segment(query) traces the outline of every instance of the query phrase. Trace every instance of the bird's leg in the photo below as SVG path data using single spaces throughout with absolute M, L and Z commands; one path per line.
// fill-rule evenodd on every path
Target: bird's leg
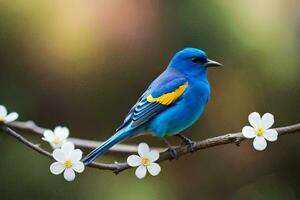
M 183 135 L 179 134 L 175 135 L 175 136 L 180 138 L 183 142 L 184 144 L 188 145 L 190 153 L 191 152 L 193 152 L 195 150 L 193 146 L 194 146 L 195 142 Z
M 171 158 L 178 160 L 178 157 L 177 152 L 165 138 L 163 138 L 163 140 L 168 147 L 168 151 L 169 151 L 171 156 L 173 157 Z

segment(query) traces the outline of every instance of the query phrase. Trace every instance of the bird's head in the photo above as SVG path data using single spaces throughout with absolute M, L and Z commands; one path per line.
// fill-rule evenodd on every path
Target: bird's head
M 212 67 L 218 67 L 223 65 L 215 61 L 208 59 L 208 58 L 207 54 L 203 51 L 196 48 L 186 48 L 176 53 L 169 63 L 169 67 L 177 70 L 187 75 L 199 77 L 204 76 L 206 77 L 207 73 L 207 68 Z

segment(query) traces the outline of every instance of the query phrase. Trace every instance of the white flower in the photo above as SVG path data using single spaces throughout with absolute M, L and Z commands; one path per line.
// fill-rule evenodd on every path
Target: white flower
M 0 105 L 0 123 L 9 123 L 14 121 L 18 118 L 18 114 L 15 112 L 13 112 L 9 114 L 8 115 L 6 107 L 2 105 Z
M 62 149 L 55 149 L 53 152 L 53 157 L 57 162 L 52 163 L 50 167 L 50 171 L 55 175 L 58 175 L 64 172 L 64 178 L 68 181 L 73 181 L 75 178 L 75 172 L 79 173 L 83 172 L 85 168 L 84 164 L 80 161 L 82 157 L 82 152 L 79 148 L 74 150 L 74 146 L 72 142 L 67 142 L 60 148 Z
M 44 137 L 42 138 L 43 140 L 48 142 L 52 147 L 53 148 L 58 148 L 62 146 L 66 141 L 69 135 L 69 129 L 66 127 L 61 127 L 59 126 L 54 129 L 54 132 L 50 130 L 48 130 L 44 131 Z
M 244 137 L 250 139 L 254 138 L 253 145 L 256 150 L 261 151 L 265 149 L 267 145 L 267 144 L 266 140 L 272 142 L 276 141 L 278 137 L 278 132 L 274 129 L 270 129 L 270 128 L 274 123 L 274 118 L 272 114 L 268 113 L 264 114 L 261 118 L 259 114 L 260 113 L 254 112 L 248 116 L 248 120 L 251 125 L 252 126 L 246 126 L 242 129 L 242 133 Z
M 148 170 L 149 173 L 153 176 L 155 176 L 159 174 L 161 170 L 161 167 L 154 161 L 157 161 L 159 157 L 159 152 L 155 150 L 150 151 L 149 146 L 145 143 L 140 143 L 138 147 L 138 152 L 139 156 L 137 155 L 132 155 L 127 158 L 127 162 L 129 166 L 133 167 L 137 167 L 136 172 L 135 170 L 135 175 L 140 179 L 144 178 Z

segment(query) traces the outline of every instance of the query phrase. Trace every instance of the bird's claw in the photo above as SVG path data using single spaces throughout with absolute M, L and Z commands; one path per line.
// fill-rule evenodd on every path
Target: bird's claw
M 183 135 L 178 134 L 178 135 L 175 136 L 179 137 L 182 141 L 182 145 L 187 145 L 188 147 L 188 151 L 192 153 L 193 152 L 197 149 L 194 148 L 195 142 L 190 139 L 187 137 L 186 137 Z
M 188 146 L 188 148 L 189 152 L 193 153 L 195 150 L 194 146 L 195 142 L 191 140 L 189 140 L 183 143 Z
M 195 142 L 190 139 L 187 138 L 186 137 L 182 143 L 182 145 L 187 145 L 188 147 L 188 149 L 191 153 L 195 151 L 194 144 L 195 146 Z
M 178 156 L 177 151 L 173 148 L 169 148 L 168 151 L 169 151 L 172 158 L 173 159 L 178 160 Z

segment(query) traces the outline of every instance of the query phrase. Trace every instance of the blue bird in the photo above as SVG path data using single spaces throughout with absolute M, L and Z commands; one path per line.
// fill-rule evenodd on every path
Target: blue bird
M 205 107 L 209 100 L 210 92 L 210 85 L 207 77 L 208 67 L 217 66 L 222 66 L 218 62 L 210 60 L 204 51 L 194 48 L 185 48 L 174 55 L 165 71 L 155 79 L 129 112 L 121 126 L 116 131 L 116 133 L 86 156 L 83 160 L 84 164 L 87 165 L 106 152 L 114 145 L 130 137 L 140 135 L 146 133 L 150 133 L 159 138 L 164 139 L 170 149 L 172 155 L 175 159 L 177 157 L 176 152 L 164 138 L 166 136 L 178 136 L 192 148 L 193 141 L 179 133 L 195 123 L 204 111 Z

